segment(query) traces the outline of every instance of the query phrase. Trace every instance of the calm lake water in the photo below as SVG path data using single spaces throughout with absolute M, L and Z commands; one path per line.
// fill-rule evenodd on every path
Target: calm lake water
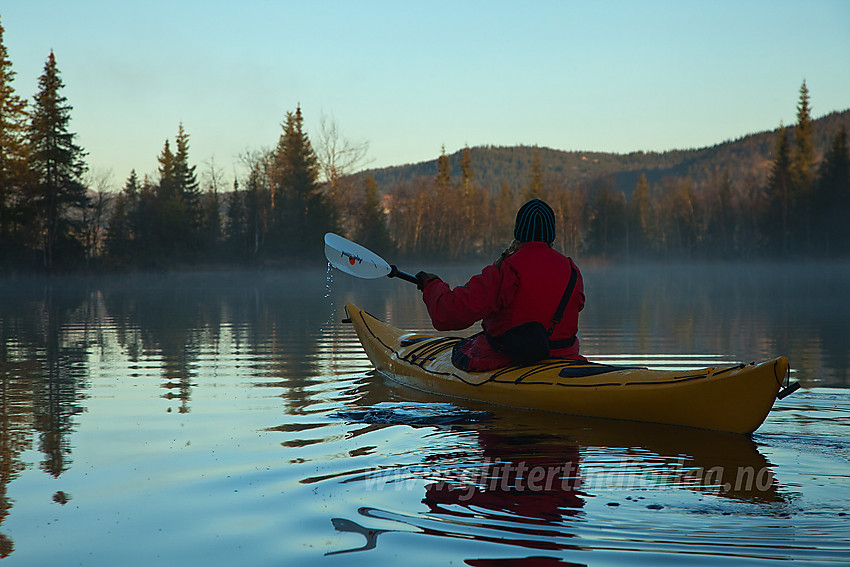
M 788 356 L 802 390 L 779 402 L 753 438 L 680 428 L 544 414 L 432 397 L 394 384 L 373 372 L 351 328 L 341 322 L 343 302 L 350 300 L 402 328 L 429 330 L 427 315 L 414 286 L 394 279 L 365 281 L 322 270 L 0 281 L 0 566 L 81 565 L 546 565 L 697 564 L 754 565 L 789 559 L 812 564 L 848 564 L 850 552 L 850 265 L 619 267 L 583 266 L 588 301 L 581 320 L 582 351 L 591 359 L 681 368 Z M 474 270 L 414 266 L 435 271 L 460 285 Z

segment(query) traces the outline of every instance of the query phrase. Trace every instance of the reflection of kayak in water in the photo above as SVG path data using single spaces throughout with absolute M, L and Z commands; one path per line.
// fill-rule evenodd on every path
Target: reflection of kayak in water
M 451 362 L 452 347 L 460 339 L 418 335 L 406 332 L 381 321 L 349 302 L 346 311 L 369 358 L 378 371 L 395 381 L 427 392 L 507 406 L 586 416 L 661 423 L 747 434 L 758 428 L 769 413 L 789 366 L 785 356 L 759 364 L 745 364 L 681 371 L 614 366 L 557 359 L 552 359 L 527 367 L 511 367 L 489 372 L 470 373 L 457 369 Z
M 642 509 L 661 510 L 672 500 L 678 508 L 688 501 L 670 491 L 690 491 L 712 498 L 694 508 L 693 513 L 716 513 L 720 510 L 742 511 L 738 504 L 756 504 L 759 515 L 787 515 L 786 500 L 773 478 L 773 468 L 750 438 L 735 434 L 646 423 L 633 423 L 568 416 L 553 420 L 551 415 L 507 409 L 495 411 L 492 419 L 453 425 L 451 430 L 465 450 L 460 453 L 450 441 L 443 452 L 429 452 L 419 463 L 378 469 L 370 487 L 386 482 L 384 490 L 397 490 L 415 478 L 421 482 L 427 513 L 402 514 L 391 505 L 386 509 L 360 507 L 360 519 L 332 518 L 336 531 L 362 534 L 367 539 L 361 547 L 332 552 L 328 555 L 376 548 L 379 536 L 389 531 L 414 532 L 450 539 L 469 539 L 472 532 L 476 541 L 541 550 L 582 549 L 565 518 L 579 518 L 589 513 L 587 503 L 595 499 L 626 508 L 626 517 Z M 411 416 L 420 414 L 429 419 L 434 410 L 429 402 L 404 402 L 398 410 L 386 402 L 379 407 L 386 421 L 378 426 L 410 426 Z M 362 406 L 347 417 L 370 416 L 371 406 Z M 450 414 L 447 404 L 438 404 L 440 413 Z M 466 415 L 470 410 L 458 407 L 458 416 Z M 464 442 L 474 435 L 477 447 Z M 402 418 L 400 424 L 392 417 L 397 411 Z M 372 520 L 381 520 L 374 528 L 370 526 Z

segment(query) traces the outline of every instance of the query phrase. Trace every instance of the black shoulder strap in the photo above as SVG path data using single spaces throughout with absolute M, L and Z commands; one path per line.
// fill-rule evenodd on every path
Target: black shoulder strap
M 573 293 L 576 284 L 577 276 L 576 269 L 570 260 L 571 272 L 570 278 L 565 291 L 557 308 L 553 317 L 553 323 L 547 333 L 551 336 L 555 327 L 561 320 L 567 305 Z

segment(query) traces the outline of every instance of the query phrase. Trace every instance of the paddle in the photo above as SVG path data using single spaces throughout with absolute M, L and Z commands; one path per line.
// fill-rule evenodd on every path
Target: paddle
M 325 244 L 325 256 L 332 266 L 344 272 L 359 278 L 374 279 L 385 276 L 390 277 L 396 277 L 418 285 L 417 277 L 401 271 L 394 265 L 390 265 L 378 255 L 362 246 L 333 233 L 327 233 L 324 238 Z

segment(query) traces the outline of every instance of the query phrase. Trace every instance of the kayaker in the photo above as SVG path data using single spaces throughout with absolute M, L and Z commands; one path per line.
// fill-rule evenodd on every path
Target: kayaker
M 457 367 L 469 371 L 491 370 L 515 364 L 526 365 L 546 356 L 584 361 L 577 336 L 579 312 L 583 309 L 585 301 L 582 275 L 572 259 L 551 248 L 555 237 L 555 218 L 551 207 L 542 200 L 533 199 L 522 205 L 517 214 L 513 241 L 496 262 L 486 267 L 462 286 L 453 289 L 434 274 L 419 272 L 416 276 L 434 328 L 440 331 L 463 330 L 482 320 L 483 331 L 459 342 L 454 349 L 452 360 Z M 560 321 L 554 320 L 564 302 Z M 542 347 L 546 352 L 533 353 Z

